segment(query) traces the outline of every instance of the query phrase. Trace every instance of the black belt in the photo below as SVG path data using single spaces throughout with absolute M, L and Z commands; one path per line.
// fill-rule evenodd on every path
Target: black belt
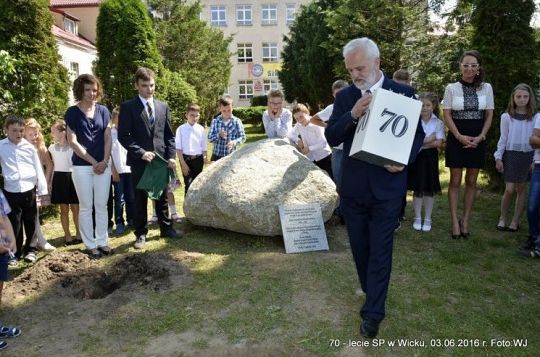
M 202 153 L 201 155 L 183 155 L 184 160 L 194 160 L 198 158 L 201 158 L 202 157 Z

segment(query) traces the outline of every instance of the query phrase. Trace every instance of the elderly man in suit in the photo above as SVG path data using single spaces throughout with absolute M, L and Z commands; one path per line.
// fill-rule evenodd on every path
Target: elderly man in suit
M 118 128 L 118 138 L 120 142 L 127 150 L 127 163 L 131 168 L 133 182 L 136 186 L 143 175 L 146 165 L 154 159 L 157 153 L 168 162 L 168 167 L 175 168 L 175 137 L 172 129 L 168 105 L 153 98 L 155 87 L 155 75 L 153 71 L 147 68 L 141 67 L 135 73 L 135 86 L 138 92 L 138 96 L 121 104 Z M 140 249 L 144 248 L 147 232 L 147 203 L 148 193 L 142 190 L 135 189 L 134 233 L 136 237 L 135 248 Z M 174 229 L 169 215 L 165 189 L 162 195 L 156 202 L 156 208 L 160 229 L 161 237 L 180 238 L 181 234 Z
M 379 88 L 390 90 L 411 97 L 415 96 L 413 88 L 386 78 L 380 69 L 380 57 L 377 45 L 369 38 L 360 38 L 349 41 L 343 49 L 343 53 L 345 65 L 354 83 L 339 92 L 336 97 L 332 114 L 325 132 L 328 142 L 332 147 L 344 143 L 344 155 L 342 163 L 342 180 L 340 190 L 341 206 L 347 228 L 352 252 L 362 289 L 365 293 L 365 301 L 360 312 L 362 320 L 360 332 L 365 338 L 373 338 L 377 335 L 380 322 L 385 318 L 385 302 L 387 294 L 391 269 L 394 230 L 398 220 L 403 197 L 406 191 L 406 167 L 394 165 L 377 166 L 349 156 L 358 120 L 364 113 L 368 107 L 372 98 L 371 94 Z M 424 138 L 422 127 L 418 123 L 409 162 L 413 162 Z

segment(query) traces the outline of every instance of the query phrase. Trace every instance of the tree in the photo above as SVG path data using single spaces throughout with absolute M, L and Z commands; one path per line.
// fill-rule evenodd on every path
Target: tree
M 337 62 L 342 64 L 341 55 L 333 51 L 329 51 L 322 46 L 332 32 L 326 20 L 328 14 L 341 1 L 331 0 L 316 0 L 306 5 L 302 6 L 290 30 L 289 36 L 284 37 L 285 44 L 282 53 L 282 67 L 278 76 L 284 90 L 287 102 L 297 101 L 307 103 L 314 109 L 318 109 L 320 105 L 329 103 L 333 100 L 331 90 L 332 82 L 337 79 L 332 70 Z
M 339 6 L 328 17 L 328 23 L 333 33 L 323 46 L 329 50 L 340 53 L 343 46 L 351 39 L 359 37 L 369 37 L 377 43 L 381 56 L 381 68 L 389 77 L 397 70 L 405 67 L 406 59 L 419 49 L 418 43 L 424 39 L 429 28 L 426 0 L 343 0 Z M 344 66 L 340 63 L 334 69 L 334 73 L 342 76 L 346 73 Z
M 175 128 L 181 124 L 185 118 L 185 110 L 188 104 L 197 102 L 197 97 L 195 89 L 191 85 L 186 82 L 180 73 L 171 71 L 165 68 L 158 79 L 159 92 L 157 94 L 158 98 L 166 102 L 170 108 L 173 128 Z
M 162 54 L 165 67 L 182 75 L 185 80 L 195 88 L 198 99 L 198 103 L 201 107 L 201 117 L 208 120 L 215 111 L 217 100 L 228 86 L 231 69 L 230 58 L 231 54 L 228 48 L 231 38 L 225 38 L 222 31 L 212 28 L 204 21 L 200 20 L 199 16 L 202 9 L 199 2 L 168 0 L 150 0 L 149 4 L 157 14 L 154 18 L 154 23 L 157 35 L 160 53 Z
M 133 76 L 138 67 L 143 66 L 154 70 L 159 78 L 162 67 L 161 58 L 157 48 L 155 35 L 146 5 L 140 0 L 104 0 L 101 5 L 97 21 L 96 36 L 96 45 L 98 52 L 98 58 L 96 64 L 95 71 L 103 85 L 105 94 L 104 103 L 111 107 L 120 103 L 135 95 L 135 89 L 133 83 Z
M 67 70 L 61 65 L 55 38 L 52 34 L 53 17 L 48 7 L 49 0 L 0 0 L 0 21 L 2 28 L 0 35 L 0 114 L 2 127 L 6 115 L 12 113 L 18 113 L 26 117 L 32 116 L 38 120 L 44 128 L 48 128 L 53 121 L 63 116 L 67 106 L 69 79 Z
M 486 79 L 493 87 L 495 99 L 495 109 L 492 127 L 488 134 L 487 149 L 489 153 L 494 152 L 499 136 L 499 128 L 500 116 L 505 110 L 511 90 L 519 83 L 526 83 L 535 88 L 537 87 L 538 63 L 538 47 L 530 22 L 535 10 L 534 0 L 485 0 L 476 1 L 471 20 L 474 31 L 472 38 L 472 48 L 477 50 L 482 54 L 483 64 L 486 74 Z M 496 172 L 493 155 L 489 154 L 485 168 L 493 184 L 500 180 L 500 175 Z

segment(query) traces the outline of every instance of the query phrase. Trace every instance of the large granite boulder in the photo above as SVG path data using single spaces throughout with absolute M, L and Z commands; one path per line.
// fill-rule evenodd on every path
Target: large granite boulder
M 184 213 L 188 220 L 195 225 L 214 227 L 247 234 L 265 236 L 282 235 L 278 206 L 284 204 L 320 203 L 324 221 L 330 218 L 338 202 L 335 184 L 328 175 L 283 139 L 267 139 L 246 145 L 231 155 L 208 166 L 191 184 L 184 201 Z

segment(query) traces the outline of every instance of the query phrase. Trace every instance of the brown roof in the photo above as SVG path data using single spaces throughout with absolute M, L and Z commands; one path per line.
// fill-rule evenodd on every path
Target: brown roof
M 80 22 L 80 19 L 70 14 L 63 10 L 55 8 L 54 8 L 49 9 L 53 12 L 60 14 L 74 21 Z
M 96 7 L 100 5 L 101 1 L 102 0 L 50 0 L 50 6 L 53 7 Z
M 67 32 L 55 25 L 53 25 L 52 30 L 53 35 L 60 38 L 72 43 L 91 49 L 96 49 L 95 45 L 91 42 L 83 37 L 82 36 L 73 34 L 74 33 Z

